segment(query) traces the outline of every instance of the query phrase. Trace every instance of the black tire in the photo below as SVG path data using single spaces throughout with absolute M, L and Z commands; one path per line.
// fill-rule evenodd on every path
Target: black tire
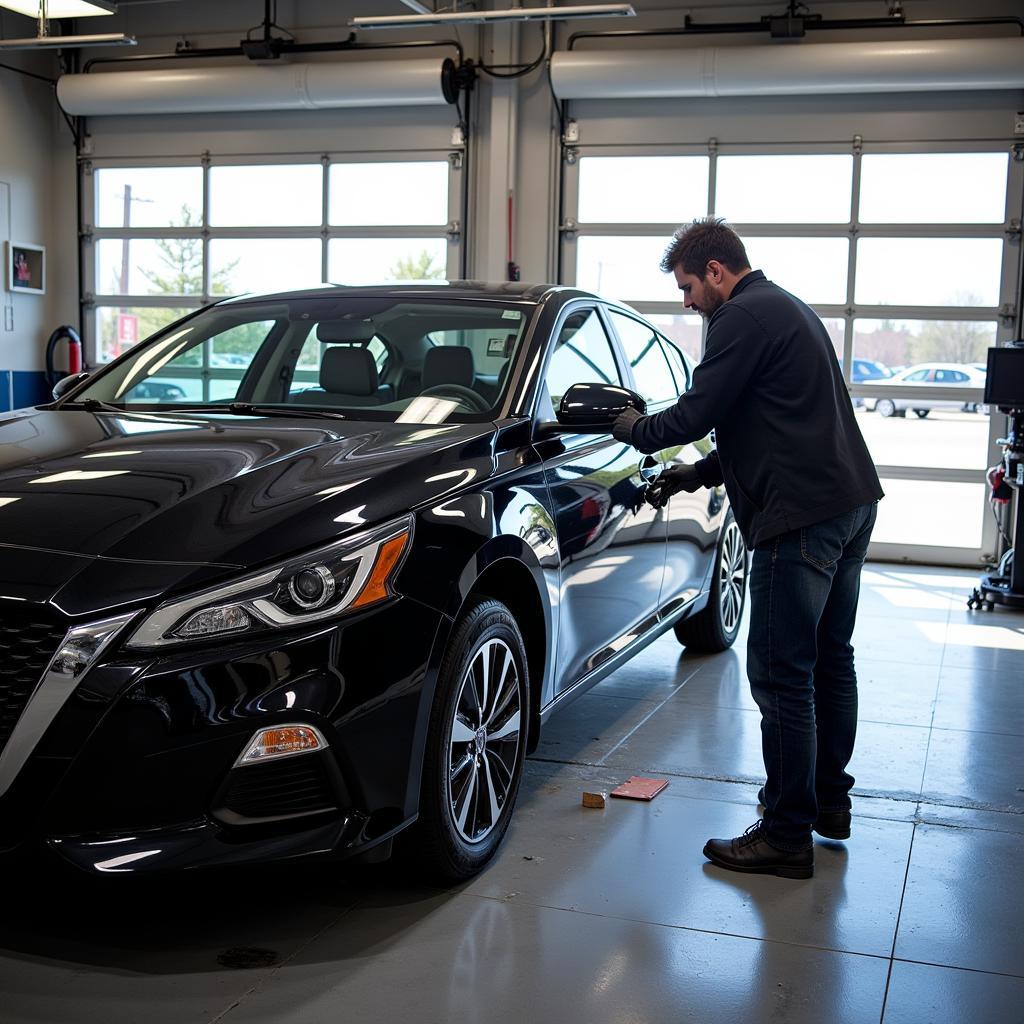
M 711 653 L 721 652 L 732 646 L 739 631 L 746 598 L 749 557 L 741 534 L 732 513 L 729 509 L 723 521 L 716 551 L 712 580 L 708 602 L 705 608 L 696 614 L 677 623 L 674 628 L 675 634 L 680 643 L 692 650 Z
M 521 781 L 530 713 L 526 650 L 519 627 L 507 606 L 495 600 L 481 600 L 469 607 L 456 626 L 441 667 L 429 723 L 422 778 L 419 820 L 409 840 L 415 845 L 418 864 L 428 878 L 448 885 L 463 881 L 478 873 L 496 852 L 507 829 Z M 493 723 L 492 734 L 515 725 L 515 732 L 497 740 L 485 730 L 488 723 Z M 486 695 L 482 692 L 485 662 L 488 675 Z M 467 738 L 460 739 L 455 736 L 456 722 Z M 499 675 L 498 687 L 492 686 L 491 673 Z M 508 675 L 514 666 L 515 680 Z M 499 809 L 494 821 L 493 808 Z
M 892 400 L 882 398 L 876 401 L 875 410 L 882 418 L 888 418 L 892 416 L 896 413 L 896 409 Z
M 928 409 L 915 408 L 914 411 L 915 415 L 920 419 L 925 419 L 929 414 L 930 410 Z

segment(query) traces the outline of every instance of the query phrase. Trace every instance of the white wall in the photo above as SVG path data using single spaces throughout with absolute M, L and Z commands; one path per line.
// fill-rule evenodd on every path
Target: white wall
M 0 67 L 0 184 L 0 241 L 14 240 L 47 248 L 47 291 L 44 296 L 9 293 L 5 270 L 0 293 L 6 314 L 0 318 L 0 371 L 41 371 L 45 340 L 57 322 L 77 323 L 77 275 L 74 154 L 70 133 L 57 111 L 51 85 Z M 14 52 L 0 56 L 1 63 L 55 78 L 56 62 L 52 56 Z M 11 35 L 16 18 L 7 17 L 3 28 Z M 0 387 L 0 404 L 8 397 Z

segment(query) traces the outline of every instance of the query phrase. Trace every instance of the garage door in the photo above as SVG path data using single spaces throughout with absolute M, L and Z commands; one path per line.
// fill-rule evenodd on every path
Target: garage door
M 875 532 L 871 557 L 968 564 L 992 557 L 998 535 L 986 501 L 985 468 L 997 458 L 993 441 L 1005 428 L 1005 418 L 982 407 L 986 348 L 1012 337 L 1020 233 L 1022 165 L 1005 142 L 869 144 L 857 138 L 847 145 L 706 144 L 702 146 L 581 146 L 570 153 L 564 171 L 561 265 L 565 281 L 632 303 L 696 358 L 701 354 L 702 320 L 683 312 L 674 280 L 657 268 L 668 237 L 679 224 L 710 213 L 726 217 L 745 240 L 752 265 L 811 304 L 824 321 L 854 398 L 858 418 L 886 490 Z

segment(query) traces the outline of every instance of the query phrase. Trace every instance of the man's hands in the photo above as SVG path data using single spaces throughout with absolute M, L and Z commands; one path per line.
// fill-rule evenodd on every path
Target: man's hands
M 643 418 L 641 414 L 631 407 L 627 407 L 616 419 L 613 425 L 612 434 L 615 439 L 623 443 L 633 445 L 632 432 L 634 425 L 638 419 Z
M 664 507 L 672 496 L 681 491 L 694 492 L 703 486 L 694 466 L 689 464 L 675 466 L 663 471 L 647 489 L 645 497 L 647 502 L 653 507 L 659 509 Z

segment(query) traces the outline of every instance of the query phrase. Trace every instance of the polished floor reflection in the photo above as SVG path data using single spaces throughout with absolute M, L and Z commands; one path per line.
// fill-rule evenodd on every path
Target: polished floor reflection
M 873 564 L 866 568 L 857 640 L 861 703 L 852 840 L 817 843 L 815 878 L 803 882 L 732 874 L 711 866 L 700 854 L 707 837 L 735 835 L 754 820 L 761 773 L 758 715 L 746 687 L 743 648 L 715 657 L 692 657 L 668 634 L 552 721 L 528 769 L 516 817 L 499 856 L 481 877 L 447 893 L 419 886 L 410 868 L 301 866 L 178 877 L 156 883 L 91 879 L 41 866 L 16 886 L 8 875 L 0 924 L 0 1019 L 6 1024 L 70 1022 L 169 1024 L 318 1024 L 322 1022 L 561 1022 L 667 1024 L 683 1021 L 918 1024 L 1017 1020 L 1024 996 L 1024 614 L 967 612 L 974 573 Z M 611 800 L 603 811 L 580 807 L 581 791 L 611 787 L 634 773 L 666 777 L 671 785 L 650 804 Z

